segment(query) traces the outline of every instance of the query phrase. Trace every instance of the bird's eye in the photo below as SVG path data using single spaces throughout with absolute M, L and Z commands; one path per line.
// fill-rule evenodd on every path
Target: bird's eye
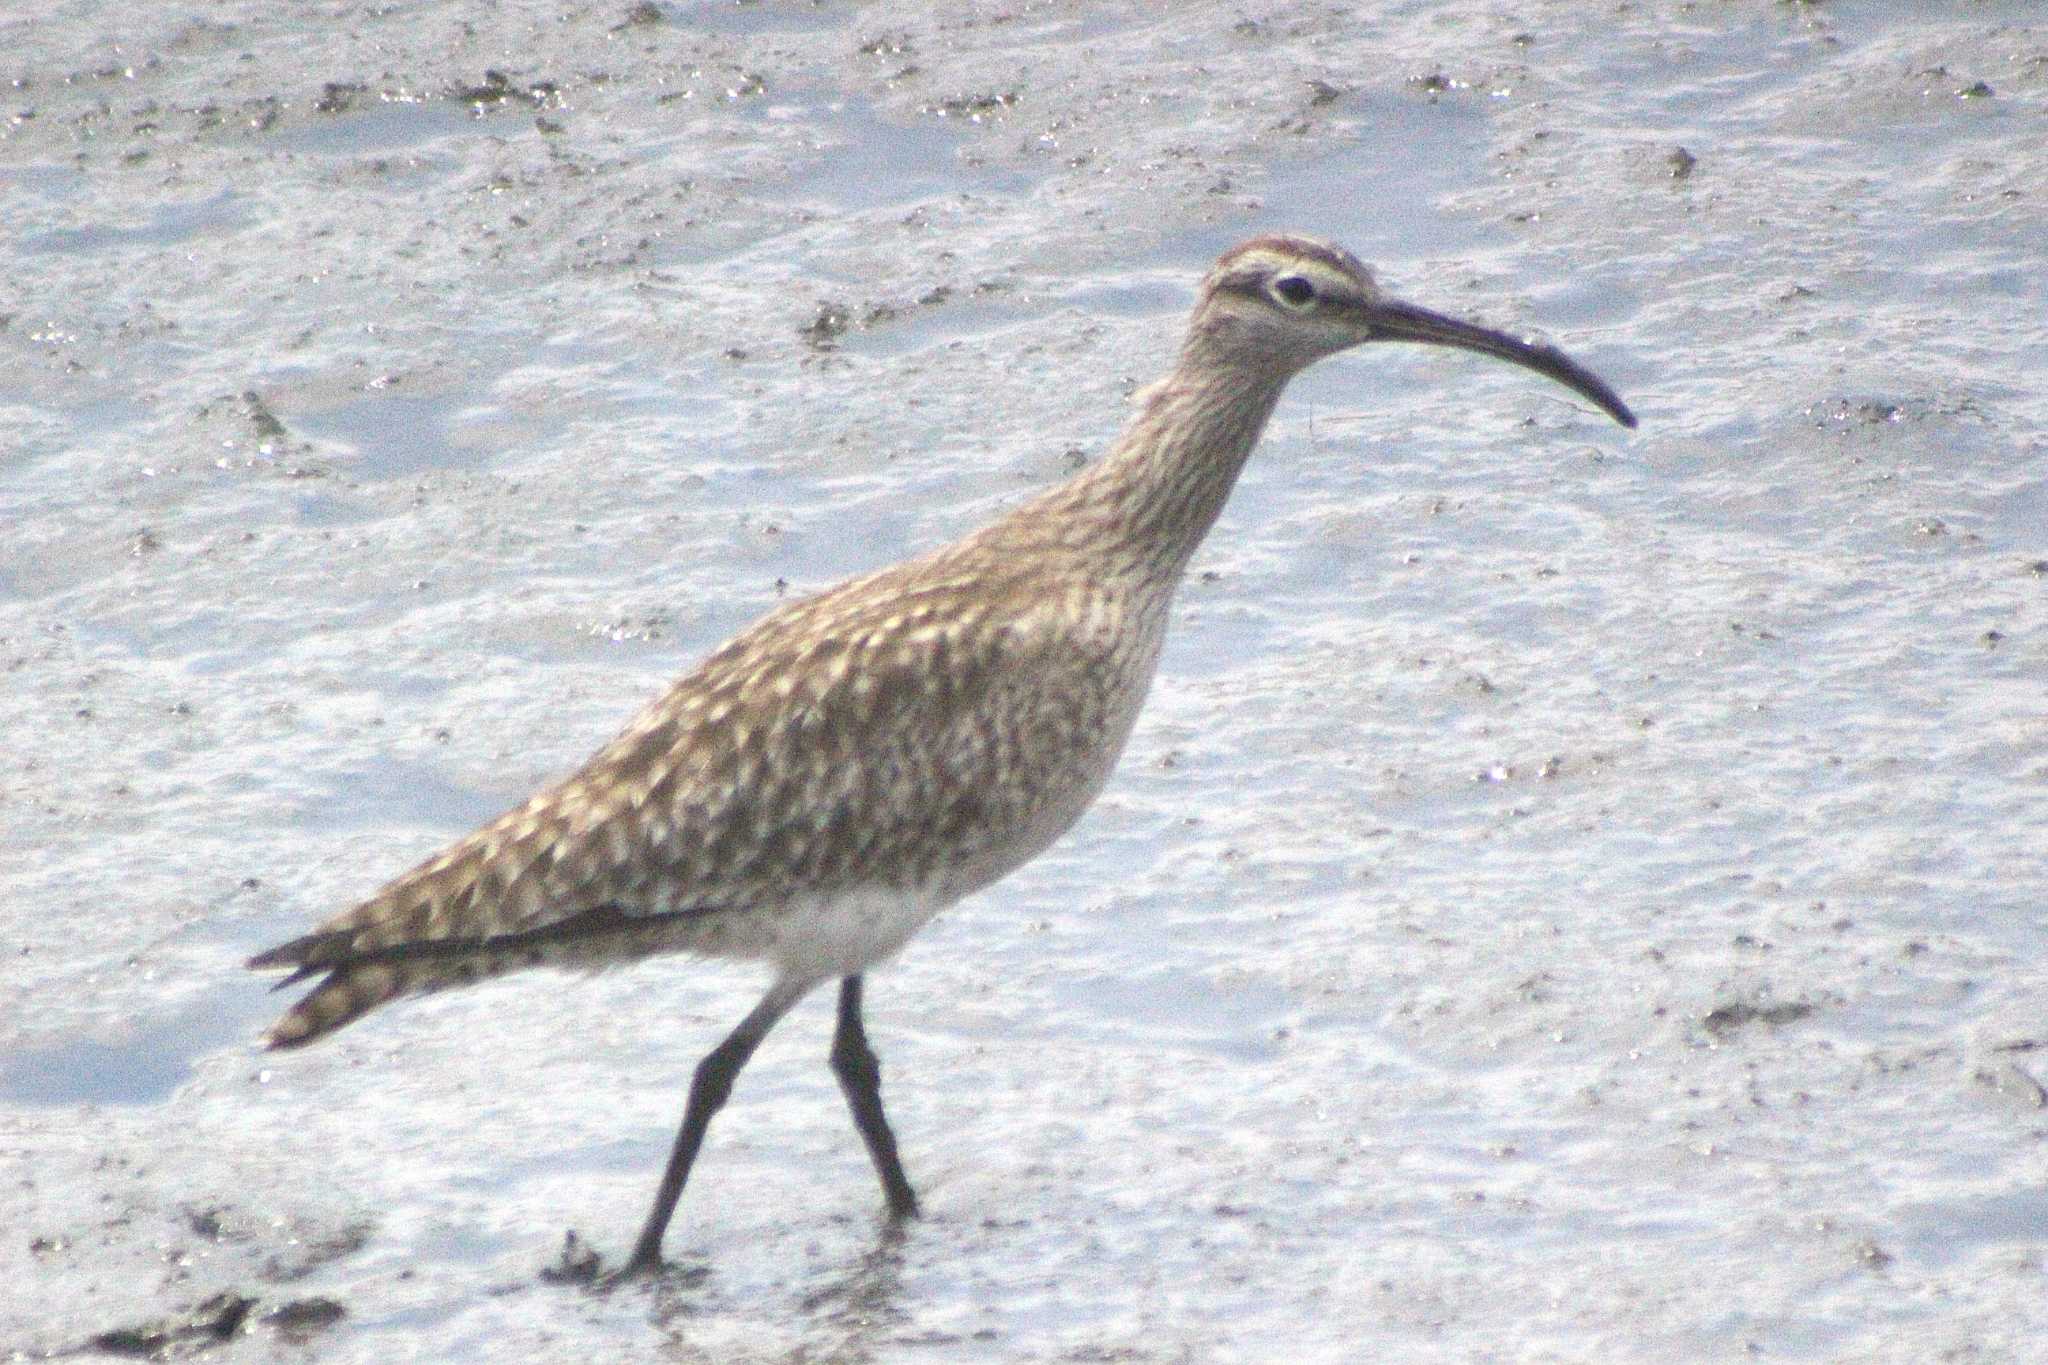
M 1298 274 L 1280 277 L 1272 286 L 1272 291 L 1280 300 L 1291 307 L 1300 308 L 1312 302 L 1316 296 L 1316 289 L 1310 281 Z

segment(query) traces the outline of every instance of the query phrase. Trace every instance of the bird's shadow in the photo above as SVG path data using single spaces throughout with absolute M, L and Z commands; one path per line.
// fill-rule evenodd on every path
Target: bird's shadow
M 877 1332 L 900 1323 L 905 1315 L 900 1305 L 904 1251 L 909 1237 L 906 1222 L 892 1219 L 882 1223 L 875 1244 L 860 1255 L 845 1271 L 801 1299 L 800 1310 L 822 1326 L 848 1328 L 849 1336 L 834 1359 L 865 1360 Z
M 823 1332 L 834 1333 L 830 1359 L 857 1363 L 872 1359 L 879 1335 L 906 1320 L 900 1303 L 908 1223 L 894 1219 L 882 1222 L 873 1245 L 861 1253 L 838 1275 L 802 1296 L 797 1308 Z M 712 1276 L 709 1266 L 668 1264 L 653 1273 L 629 1278 L 607 1272 L 602 1256 L 573 1230 L 568 1230 L 558 1259 L 540 1270 L 539 1278 L 550 1285 L 575 1285 L 603 1297 L 619 1289 L 643 1284 L 655 1290 L 664 1301 L 658 1316 L 665 1318 L 690 1309 L 673 1297 L 680 1291 L 695 1290 Z

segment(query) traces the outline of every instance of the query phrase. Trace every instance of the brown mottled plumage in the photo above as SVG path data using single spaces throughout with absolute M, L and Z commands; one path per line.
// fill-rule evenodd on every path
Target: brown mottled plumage
M 1034 766 L 1058 758 L 1063 769 L 1105 776 L 1135 708 L 1117 704 L 1142 639 L 1121 632 L 1121 591 L 1029 554 L 1002 575 L 949 570 L 940 556 L 899 566 L 776 612 L 705 660 L 578 771 L 404 876 L 315 933 L 267 953 L 256 964 L 331 975 L 271 1030 L 273 1046 L 304 1044 L 386 1000 L 532 964 L 603 965 L 667 950 L 771 959 L 788 968 L 806 955 L 792 900 L 878 885 L 932 888 L 949 901 L 996 879 L 1051 841 L 1080 810 L 1069 789 L 1035 780 Z M 1053 675 L 1075 683 L 1054 693 L 1042 685 Z
M 767 960 L 777 977 L 764 1001 L 699 1067 L 672 1159 L 626 1271 L 657 1267 L 662 1236 L 708 1122 L 754 1047 L 788 1008 L 824 979 L 842 979 L 833 1061 L 896 1217 L 916 1212 L 880 1103 L 877 1068 L 860 1023 L 861 972 L 896 952 L 933 914 L 1033 858 L 1079 817 L 1106 781 L 1140 708 L 1156 664 L 1174 590 L 1290 378 L 1311 363 L 1369 340 L 1411 340 L 1462 347 L 1509 360 L 1563 382 L 1628 426 L 1635 420 L 1605 385 L 1559 352 L 1389 300 L 1349 252 L 1308 238 L 1262 235 L 1225 252 L 1204 283 L 1176 369 L 1143 396 L 1133 425 L 1099 463 L 962 541 L 776 610 L 690 671 L 583 767 L 311 933 L 255 957 L 251 966 L 294 968 L 286 983 L 323 977 L 269 1032 L 273 1048 L 307 1044 L 387 1001 L 533 965 L 600 967 L 666 951 Z

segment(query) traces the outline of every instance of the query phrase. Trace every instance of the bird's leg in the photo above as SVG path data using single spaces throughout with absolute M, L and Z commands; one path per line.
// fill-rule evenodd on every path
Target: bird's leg
M 726 1102 L 736 1076 L 774 1025 L 814 984 L 808 981 L 778 980 L 745 1019 L 701 1061 L 694 1075 L 682 1124 L 654 1201 L 631 1256 L 617 1278 L 634 1277 L 660 1268 L 662 1241 L 712 1117 Z
M 862 1021 L 862 976 L 855 974 L 842 978 L 831 1062 L 884 1189 L 891 1220 L 901 1220 L 918 1214 L 918 1202 L 900 1163 L 894 1138 L 881 1104 L 879 1062 L 868 1043 Z

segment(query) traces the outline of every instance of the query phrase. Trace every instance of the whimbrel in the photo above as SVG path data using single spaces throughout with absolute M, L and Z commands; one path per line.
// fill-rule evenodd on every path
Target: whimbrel
M 1228 250 L 1204 279 L 1175 369 L 1139 398 L 1137 416 L 1103 459 L 963 540 L 775 610 L 685 675 L 576 772 L 401 876 L 314 932 L 256 956 L 251 966 L 293 968 L 284 984 L 323 977 L 268 1033 L 274 1049 L 309 1044 L 390 1000 L 533 966 L 601 967 L 669 951 L 765 961 L 774 978 L 758 1005 L 697 1067 L 668 1166 L 623 1274 L 650 1271 L 708 1125 L 746 1061 L 780 1018 L 819 983 L 840 982 L 832 1063 L 895 1220 L 918 1211 L 881 1103 L 878 1064 L 862 1028 L 862 973 L 896 953 L 937 912 L 1034 858 L 1077 820 L 1109 778 L 1155 671 L 1175 589 L 1291 377 L 1315 362 L 1371 341 L 1408 341 L 1462 348 L 1510 361 L 1564 384 L 1628 427 L 1636 420 L 1610 387 L 1559 351 L 1388 298 L 1361 263 L 1341 248 L 1301 236 L 1263 235 Z

